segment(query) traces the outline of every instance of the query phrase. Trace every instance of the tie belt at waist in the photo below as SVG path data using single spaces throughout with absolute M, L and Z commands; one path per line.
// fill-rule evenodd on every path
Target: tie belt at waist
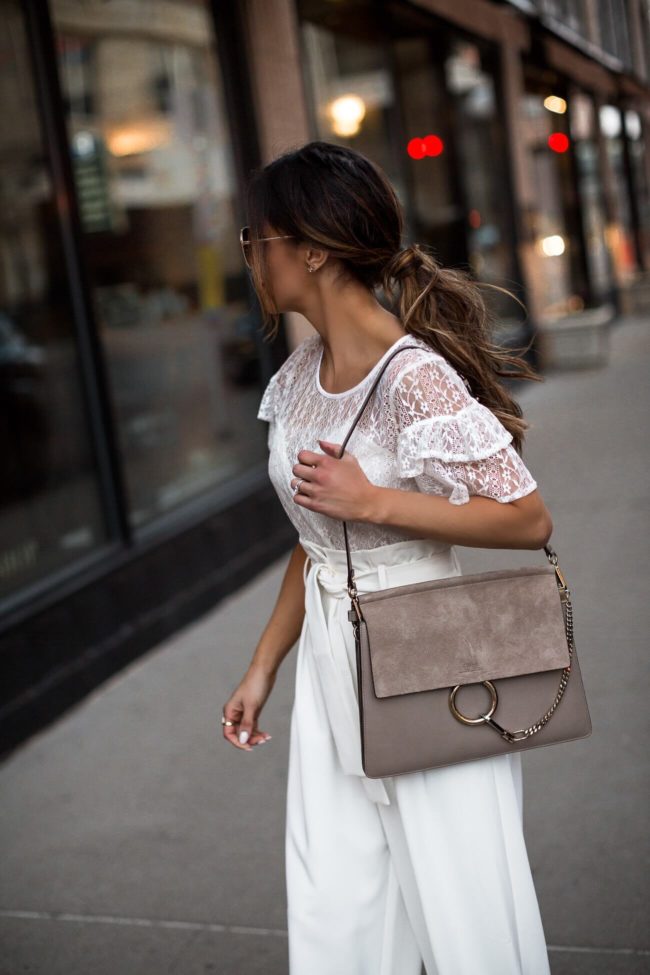
M 304 569 L 306 622 L 339 760 L 345 773 L 360 776 L 367 793 L 373 802 L 391 804 L 383 780 L 367 778 L 362 768 L 357 683 L 352 628 L 347 616 L 349 597 L 347 590 L 347 561 L 345 549 L 332 549 L 299 537 L 300 544 L 307 554 Z M 460 566 L 454 548 L 445 543 L 427 539 L 409 539 L 371 549 L 350 551 L 355 583 L 360 594 L 410 583 L 460 574 Z

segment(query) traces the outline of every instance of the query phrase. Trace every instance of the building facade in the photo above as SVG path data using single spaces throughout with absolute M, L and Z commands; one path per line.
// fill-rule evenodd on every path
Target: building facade
M 312 326 L 290 313 L 273 344 L 262 338 L 259 314 L 239 249 L 246 179 L 252 168 L 309 139 L 320 138 L 355 147 L 383 165 L 404 204 L 409 239 L 430 245 L 445 264 L 471 269 L 481 281 L 514 291 L 526 308 L 496 290 L 485 293 L 494 309 L 498 341 L 534 347 L 540 325 L 602 308 L 624 309 L 644 291 L 650 270 L 650 177 L 646 149 L 650 123 L 650 17 L 648 0 L 375 0 L 5 0 L 0 9 L 0 99 L 4 124 L 0 133 L 0 422 L 3 435 L 0 522 L 0 649 L 4 685 L 0 721 L 6 751 L 116 670 L 207 609 L 288 548 L 295 537 L 267 479 L 266 427 L 255 416 L 266 380 Z

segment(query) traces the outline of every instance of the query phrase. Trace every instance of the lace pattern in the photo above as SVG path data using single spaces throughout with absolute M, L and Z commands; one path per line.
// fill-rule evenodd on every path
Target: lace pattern
M 483 495 L 505 503 L 532 492 L 538 485 L 511 443 L 512 436 L 494 414 L 471 396 L 462 378 L 447 361 L 420 339 L 406 334 L 393 344 L 362 382 L 342 393 L 328 393 L 319 386 L 322 344 L 317 333 L 302 341 L 268 382 L 259 405 L 258 418 L 268 422 L 269 477 L 288 516 L 300 536 L 327 547 L 344 548 L 342 522 L 295 504 L 290 485 L 298 453 L 304 448 L 321 454 L 318 438 L 342 444 L 373 380 L 384 362 L 401 344 L 416 345 L 395 356 L 388 364 L 345 449 L 356 456 L 367 477 L 377 485 L 444 496 L 453 504 L 467 503 L 471 495 Z M 412 537 L 410 533 L 392 527 L 347 521 L 351 549 L 369 549 Z

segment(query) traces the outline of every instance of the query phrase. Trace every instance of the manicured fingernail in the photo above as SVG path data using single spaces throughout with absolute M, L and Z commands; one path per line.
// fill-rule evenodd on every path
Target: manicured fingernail
M 245 744 L 248 740 L 249 736 L 249 732 L 245 731 L 241 731 L 239 735 L 239 741 L 241 744 Z

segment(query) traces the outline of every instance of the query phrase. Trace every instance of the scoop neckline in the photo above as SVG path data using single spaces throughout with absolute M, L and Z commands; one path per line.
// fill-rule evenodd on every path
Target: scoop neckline
M 377 362 L 361 381 L 354 386 L 346 390 L 335 393 L 329 392 L 322 387 L 320 381 L 320 370 L 324 348 L 324 345 L 319 336 L 320 351 L 317 360 L 315 375 L 315 385 L 320 394 L 329 399 L 339 399 L 352 394 L 361 388 L 383 363 L 389 355 L 400 343 L 406 339 L 416 339 L 415 336 L 405 333 L 391 345 Z

